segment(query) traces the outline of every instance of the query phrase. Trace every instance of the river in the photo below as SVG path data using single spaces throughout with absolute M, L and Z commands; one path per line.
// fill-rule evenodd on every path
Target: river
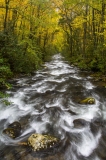
M 34 74 L 30 76 L 23 76 L 19 78 L 15 79 L 11 81 L 13 88 L 10 90 L 5 91 L 10 95 L 8 99 L 12 104 L 8 106 L 4 106 L 1 102 L 0 107 L 0 160 L 106 160 L 106 101 L 106 88 L 99 86 L 95 84 L 90 76 L 84 71 L 80 71 L 77 67 L 68 64 L 60 54 L 56 54 L 58 55 L 54 55 L 51 61 L 45 63 L 44 68 L 38 71 Z M 25 148 L 21 146 L 12 145 L 30 133 L 34 133 L 32 132 L 43 134 L 50 134 L 58 137 L 62 140 L 64 140 L 64 146 L 61 147 L 60 151 L 53 155 L 50 155 L 46 157 L 40 157 L 34 156 L 29 153 L 26 153 Z M 17 140 L 13 140 L 2 133 L 3 129 L 5 129 L 8 125 L 15 121 L 19 121 L 22 126 L 22 131 L 20 136 Z M 79 104 L 78 101 L 86 97 L 94 97 L 96 102 L 96 103 L 92 105 L 86 104 Z

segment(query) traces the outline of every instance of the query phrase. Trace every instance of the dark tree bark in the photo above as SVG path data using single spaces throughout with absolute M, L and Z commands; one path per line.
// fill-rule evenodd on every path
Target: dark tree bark
M 5 0 L 5 12 L 4 25 L 4 32 L 8 31 L 7 30 L 7 24 L 8 16 L 9 6 L 10 0 Z

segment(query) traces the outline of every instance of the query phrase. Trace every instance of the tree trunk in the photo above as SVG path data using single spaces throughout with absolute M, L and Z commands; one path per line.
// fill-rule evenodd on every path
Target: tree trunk
M 86 40 L 87 36 L 86 38 L 87 34 L 86 36 L 87 32 L 87 21 L 88 9 L 88 5 L 86 5 L 86 8 L 84 18 L 85 22 L 83 24 L 83 57 L 85 58 L 86 57 L 85 53 L 86 47 Z
M 95 10 L 96 9 L 92 8 L 92 29 L 93 41 L 93 45 L 95 49 L 96 47 L 96 40 L 95 27 Z
M 10 0 L 5 0 L 5 12 L 4 25 L 4 32 L 7 32 L 7 22 L 8 16 L 9 4 Z
M 105 7 L 104 0 L 102 0 L 102 5 L 101 18 L 101 22 L 102 26 L 101 31 L 102 35 L 101 38 L 101 42 L 104 43 L 104 23 L 105 17 L 104 19 L 105 11 Z

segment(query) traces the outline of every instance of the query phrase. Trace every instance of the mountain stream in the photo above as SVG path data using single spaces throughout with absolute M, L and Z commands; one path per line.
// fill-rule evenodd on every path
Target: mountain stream
M 34 74 L 30 76 L 23 76 L 19 78 L 13 79 L 11 82 L 13 86 L 11 90 L 5 91 L 10 95 L 8 99 L 11 103 L 11 105 L 5 106 L 1 103 L 0 106 L 0 160 L 106 160 L 106 88 L 96 85 L 86 71 L 80 71 L 77 67 L 68 64 L 60 54 L 56 54 L 58 55 L 54 55 L 51 61 L 44 64 L 44 68 L 38 71 Z M 13 145 L 26 137 L 27 135 L 32 133 L 49 134 L 57 137 L 63 141 L 62 147 L 60 145 L 60 150 L 53 154 L 46 156 L 34 156 L 27 152 L 25 148 L 21 146 Z M 20 122 L 22 127 L 22 131 L 20 136 L 14 140 L 4 135 L 2 132 L 8 125 L 15 121 Z M 89 104 L 81 104 L 77 102 L 87 97 L 91 97 L 95 98 L 96 103 L 91 105 Z

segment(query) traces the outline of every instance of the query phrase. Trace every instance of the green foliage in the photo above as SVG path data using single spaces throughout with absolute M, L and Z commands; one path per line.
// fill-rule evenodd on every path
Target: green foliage
M 84 60 L 81 61 L 77 63 L 78 67 L 85 70 L 89 68 L 88 67 Z
M 58 50 L 56 46 L 52 44 L 48 44 L 45 50 L 44 61 L 50 61 L 53 55 L 59 52 L 58 51 Z
M 1 55 L 0 62 L 0 88 L 5 87 L 8 89 L 11 88 L 10 84 L 8 84 L 6 80 L 10 78 L 12 75 L 12 73 L 8 64 L 7 62 L 6 64 L 4 57 L 3 59 Z
M 3 35 L 6 37 L 5 40 L 5 44 L 6 45 L 2 46 L 2 56 L 8 63 L 10 65 L 6 66 L 3 65 L 0 69 L 0 74 L 4 76 L 5 78 L 5 75 L 12 76 L 10 73 L 11 73 L 11 71 L 16 74 L 17 73 L 30 73 L 34 71 L 39 68 L 39 67 L 42 62 L 42 53 L 39 47 L 30 39 L 28 37 L 20 42 L 17 38 L 17 36 L 16 35 L 12 35 L 8 34 L 10 35 Z M 1 58 L 1 63 L 5 64 L 4 63 L 3 60 Z M 1 39 L 1 46 L 2 44 L 2 37 Z M 10 68 L 8 67 L 9 66 L 10 66 Z
M 1 103 L 3 103 L 7 106 L 13 104 L 11 102 L 6 99 L 1 101 L 3 102 Z
M 26 53 L 26 55 L 21 55 L 20 58 L 19 56 L 15 62 L 14 67 L 14 71 L 17 73 L 30 73 L 34 71 L 39 68 L 40 63 L 40 59 L 37 57 L 36 53 L 30 52 L 32 53 L 28 52 L 30 53 Z M 30 51 L 32 51 L 31 49 Z
M 12 73 L 13 72 L 11 72 L 9 67 L 5 65 L 2 65 L 0 68 L 0 77 L 5 78 L 11 77 Z
M 0 93 L 0 98 L 1 100 L 0 101 L 7 106 L 8 105 L 12 104 L 11 103 L 10 100 L 9 102 L 7 98 L 10 96 L 8 94 L 1 92 Z
M 3 92 L 0 92 L 0 98 L 7 98 L 8 96 L 8 94 L 4 94 Z
M 24 73 L 31 73 L 38 69 L 42 62 L 42 53 L 40 47 L 37 46 L 32 40 L 27 38 L 21 41 L 21 44 L 20 42 L 15 34 L 5 33 L 0 32 L 0 46 L 1 50 L 0 55 L 0 88 L 5 89 L 3 88 L 9 89 L 12 87 L 11 84 L 8 83 L 8 79 L 13 77 L 15 74 Z M 0 101 L 6 106 L 11 104 L 10 100 L 9 102 L 8 99 L 8 95 L 2 92 L 0 92 Z
M 64 34 L 64 41 L 65 45 L 63 45 L 63 55 L 72 63 L 73 63 L 83 69 L 86 69 L 91 70 L 95 72 L 100 72 L 104 74 L 106 74 L 106 30 L 105 32 L 106 24 L 105 26 L 106 19 L 105 6 L 105 2 L 103 1 L 89 1 L 81 0 L 80 3 L 76 0 L 72 1 L 73 0 L 65 0 L 60 10 L 60 15 L 59 24 L 62 29 L 63 29 Z

